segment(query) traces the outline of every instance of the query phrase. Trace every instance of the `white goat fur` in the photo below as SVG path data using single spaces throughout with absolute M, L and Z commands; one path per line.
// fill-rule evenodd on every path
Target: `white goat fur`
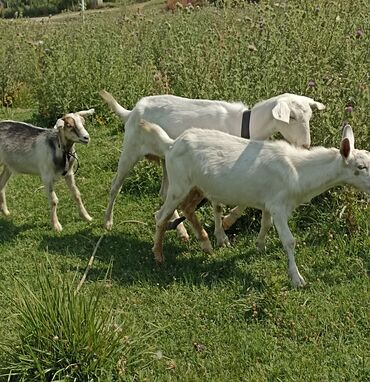
M 175 138 L 191 127 L 206 129 L 218 130 L 239 137 L 241 133 L 242 114 L 248 108 L 241 103 L 232 103 L 221 101 L 188 99 L 171 95 L 164 95 L 144 97 L 137 103 L 132 111 L 126 110 L 107 92 L 103 90 L 100 94 L 109 107 L 118 115 L 125 124 L 125 133 L 124 146 L 119 161 L 117 173 L 111 186 L 110 197 L 105 217 L 105 227 L 111 230 L 113 223 L 113 211 L 115 200 L 127 174 L 144 155 L 149 152 L 145 142 L 140 139 L 139 122 L 143 119 L 160 125 L 171 138 Z M 251 109 L 250 128 L 250 135 L 252 139 L 265 140 L 279 131 L 290 143 L 300 146 L 310 147 L 310 133 L 309 122 L 312 115 L 312 110 L 323 110 L 326 106 L 307 97 L 286 93 L 258 103 Z M 161 194 L 165 200 L 168 186 L 165 169 L 163 168 L 164 177 L 162 181 Z M 180 224 L 177 228 L 180 236 L 187 241 L 188 235 L 184 226 Z M 221 225 L 221 214 L 215 216 L 217 225 Z M 241 214 L 242 209 L 237 209 L 233 215 Z M 224 243 L 227 239 L 226 234 L 219 244 Z M 175 210 L 174 219 L 179 216 Z
M 45 129 L 21 122 L 13 121 L 0 121 L 0 164 L 4 165 L 0 177 L 0 209 L 5 215 L 9 215 L 5 194 L 5 187 L 12 173 L 32 174 L 41 176 L 45 191 L 48 197 L 51 211 L 51 222 L 54 229 L 59 232 L 63 229 L 57 217 L 57 209 L 58 199 L 53 188 L 54 181 L 63 174 L 68 187 L 78 205 L 80 216 L 88 221 L 92 220 L 85 208 L 79 191 L 76 185 L 73 170 L 73 164 L 76 156 L 74 147 L 74 143 L 89 143 L 90 137 L 84 126 L 84 116 L 94 114 L 94 109 L 73 113 L 69 113 L 58 119 L 53 129 Z
M 272 224 L 272 217 L 280 238 L 287 253 L 289 262 L 288 272 L 294 285 L 300 287 L 306 283 L 297 268 L 294 256 L 295 241 L 288 227 L 288 219 L 294 209 L 301 204 L 309 201 L 315 196 L 336 185 L 348 184 L 370 194 L 370 155 L 368 151 L 354 149 L 354 139 L 351 127 L 347 125 L 344 129 L 340 149 L 319 147 L 308 150 L 294 147 L 283 141 L 253 141 L 235 137 L 221 132 L 196 129 L 187 130 L 175 140 L 170 139 L 158 125 L 143 122 L 140 126 L 153 148 L 153 153 L 159 155 L 161 151 L 165 156 L 169 185 L 167 196 L 164 205 L 156 214 L 156 235 L 153 250 L 157 262 L 163 262 L 163 239 L 167 224 L 177 206 L 188 198 L 194 190 L 215 203 L 254 207 L 262 210 L 261 228 L 257 240 L 257 246 L 261 251 L 265 246 L 265 237 Z M 194 209 L 190 212 L 185 206 L 184 211 L 190 223 L 196 223 L 195 228 L 206 249 L 208 238 L 195 216 Z

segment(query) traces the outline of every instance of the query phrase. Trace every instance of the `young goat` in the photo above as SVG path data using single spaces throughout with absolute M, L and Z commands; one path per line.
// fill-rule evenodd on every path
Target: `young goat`
M 275 133 L 280 132 L 286 140 L 295 145 L 308 148 L 310 144 L 310 133 L 309 122 L 312 115 L 312 110 L 323 110 L 326 106 L 307 97 L 286 93 L 258 103 L 250 110 L 241 103 L 230 103 L 222 101 L 188 99 L 170 95 L 152 96 L 141 98 L 132 111 L 124 109 L 107 91 L 101 91 L 100 95 L 109 106 L 120 118 L 125 124 L 125 132 L 124 147 L 119 160 L 117 173 L 111 186 L 110 197 L 105 217 L 105 227 L 111 230 L 113 223 L 113 214 L 114 202 L 126 176 L 134 166 L 147 152 L 147 147 L 139 138 L 139 124 L 142 119 L 159 124 L 171 138 L 176 138 L 187 129 L 193 127 L 223 131 L 232 135 L 261 140 L 267 139 Z M 163 165 L 163 177 L 161 189 L 161 195 L 164 201 L 168 186 L 165 167 Z M 184 226 L 180 224 L 177 228 L 180 237 L 187 241 L 188 235 Z M 220 245 L 228 241 L 225 233 L 218 243 Z M 243 210 L 239 208 L 233 212 L 233 217 L 241 214 Z M 221 212 L 217 216 L 216 226 L 221 224 Z M 174 211 L 174 220 L 180 216 Z
M 66 114 L 58 120 L 53 129 L 46 129 L 37 127 L 30 124 L 14 121 L 0 121 L 0 162 L 3 166 L 3 170 L 0 176 L 0 209 L 5 215 L 9 215 L 5 195 L 5 187 L 12 173 L 33 174 L 40 175 L 46 192 L 48 196 L 51 210 L 51 221 L 53 228 L 58 232 L 62 231 L 62 227 L 58 220 L 57 211 L 58 199 L 53 189 L 53 183 L 62 174 L 78 206 L 81 217 L 88 221 L 92 220 L 85 208 L 81 199 L 80 193 L 76 185 L 73 170 L 73 166 L 76 156 L 74 143 L 89 144 L 90 137 L 84 126 L 84 116 L 94 114 L 94 109 L 89 110 Z
M 206 249 L 209 242 L 207 234 L 201 226 L 194 213 L 194 207 L 187 207 L 188 202 L 194 206 L 193 199 L 199 199 L 204 196 L 218 204 L 248 206 L 262 210 L 261 228 L 257 240 L 258 249 L 263 250 L 265 246 L 265 237 L 273 221 L 288 256 L 289 264 L 288 271 L 294 286 L 301 287 L 306 284 L 296 265 L 294 255 L 295 241 L 288 226 L 288 219 L 294 209 L 301 204 L 309 201 L 315 196 L 336 185 L 348 184 L 370 194 L 370 155 L 368 151 L 354 149 L 354 136 L 349 124 L 344 127 L 340 149 L 318 147 L 308 150 L 294 147 L 283 141 L 270 142 L 244 140 L 221 132 L 196 129 L 187 130 L 174 141 L 157 125 L 143 122 L 140 128 L 155 149 L 152 153 L 165 155 L 169 186 L 165 203 L 156 214 L 156 233 L 153 251 L 157 262 L 163 263 L 163 242 L 166 226 L 176 208 L 180 204 L 185 215 L 196 231 Z

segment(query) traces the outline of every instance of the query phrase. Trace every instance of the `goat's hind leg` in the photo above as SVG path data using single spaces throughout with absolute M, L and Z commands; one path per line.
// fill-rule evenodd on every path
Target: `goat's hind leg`
M 71 169 L 65 176 L 65 181 L 74 199 L 78 206 L 79 210 L 80 217 L 84 219 L 89 222 L 92 221 L 92 217 L 88 214 L 87 210 L 86 210 L 82 201 L 80 192 L 76 185 L 74 175 Z
M 115 201 L 118 194 L 123 184 L 125 178 L 129 172 L 140 159 L 140 157 L 132 151 L 133 156 L 130 156 L 131 152 L 128 153 L 127 150 L 124 150 L 121 155 L 119 160 L 117 172 L 112 183 L 110 193 L 109 201 L 105 215 L 105 221 L 104 225 L 107 230 L 111 230 L 113 225 L 113 210 Z
M 195 211 L 200 202 L 204 199 L 204 196 L 199 190 L 193 189 L 186 197 L 184 201 L 180 205 L 180 206 L 185 216 L 191 225 L 194 232 L 197 238 L 200 242 L 202 250 L 207 253 L 212 253 L 213 249 L 207 233 L 202 226 L 196 215 Z
M 165 202 L 168 189 L 168 178 L 166 169 L 165 164 L 166 163 L 162 160 L 161 162 L 163 171 L 162 183 L 161 184 L 160 194 L 162 198 L 163 202 L 164 200 Z M 179 223 L 176 228 L 178 237 L 182 239 L 184 242 L 189 241 L 189 235 L 183 223 Z M 170 221 L 178 219 L 180 217 L 178 211 L 175 209 L 171 218 L 170 217 Z
M 11 175 L 11 171 L 4 165 L 3 170 L 0 176 L 0 209 L 3 213 L 7 217 L 10 213 L 7 207 L 6 201 L 5 188 L 8 181 Z
M 222 224 L 224 229 L 227 230 L 235 223 L 237 219 L 241 217 L 245 209 L 245 207 L 241 206 L 235 206 L 229 213 L 229 214 L 224 217 L 223 220 Z

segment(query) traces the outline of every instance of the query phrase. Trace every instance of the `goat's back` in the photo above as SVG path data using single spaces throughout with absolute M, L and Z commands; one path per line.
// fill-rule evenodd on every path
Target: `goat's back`
M 230 205 L 247 205 L 258 208 L 263 208 L 265 201 L 275 197 L 276 193 L 283 192 L 289 188 L 294 191 L 297 175 L 294 163 L 296 156 L 305 151 L 294 148 L 284 141 L 269 142 L 265 141 L 253 141 L 231 136 L 220 132 L 196 129 L 192 129 L 183 133 L 176 141 L 166 158 L 169 177 L 174 176 L 177 181 L 183 182 L 184 187 L 199 187 L 210 200 Z
M 171 95 L 161 95 L 157 96 L 151 96 L 142 98 L 136 105 L 131 114 L 125 128 L 129 129 L 131 124 L 134 124 L 136 129 L 141 119 L 160 125 L 167 133 L 171 138 L 175 138 L 188 129 L 194 127 L 202 129 L 212 129 L 226 132 L 233 135 L 240 135 L 242 114 L 246 107 L 241 103 L 231 103 L 223 101 L 201 100 L 184 98 Z

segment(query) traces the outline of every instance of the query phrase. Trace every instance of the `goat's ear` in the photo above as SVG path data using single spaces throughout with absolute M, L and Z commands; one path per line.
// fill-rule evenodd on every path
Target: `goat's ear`
M 354 148 L 354 136 L 353 131 L 350 125 L 346 124 L 343 128 L 341 145 L 340 148 L 340 152 L 343 158 L 346 160 L 350 157 L 351 153 L 351 152 Z
M 272 114 L 275 119 L 278 120 L 282 121 L 286 123 L 289 123 L 290 115 L 291 111 L 287 103 L 283 101 L 278 101 L 276 105 L 272 110 Z
M 55 126 L 54 124 L 54 129 L 58 129 L 64 127 L 64 123 L 65 124 L 63 119 L 61 118 L 57 120 Z
M 94 108 L 91 109 L 77 112 L 76 114 L 77 114 L 81 116 L 86 116 L 94 114 L 95 110 Z
M 319 102 L 313 101 L 309 104 L 310 106 L 312 111 L 316 111 L 316 110 L 320 111 L 325 109 L 325 105 Z

